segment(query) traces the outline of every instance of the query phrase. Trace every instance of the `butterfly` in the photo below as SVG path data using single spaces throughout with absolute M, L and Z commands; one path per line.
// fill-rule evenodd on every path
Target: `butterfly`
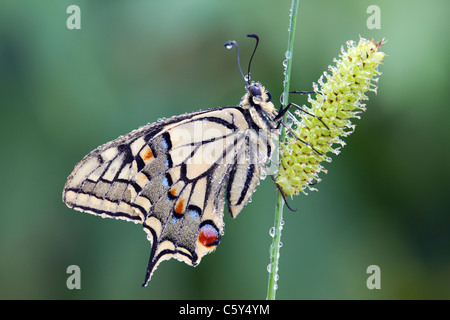
M 77 164 L 68 178 L 63 191 L 63 201 L 68 207 L 95 215 L 132 221 L 142 226 L 152 246 L 143 286 L 147 285 L 154 271 L 162 261 L 174 258 L 193 266 L 197 266 L 203 256 L 215 250 L 221 239 L 224 229 L 223 217 L 225 201 L 233 219 L 238 215 L 251 198 L 275 149 L 273 140 L 277 140 L 283 115 L 290 105 L 277 111 L 271 101 L 271 95 L 260 82 L 249 82 L 250 64 L 260 39 L 255 34 L 247 35 L 256 39 L 256 45 L 249 63 L 249 72 L 245 78 L 240 67 L 238 46 L 235 41 L 226 42 L 226 48 L 235 47 L 237 51 L 239 69 L 246 83 L 246 92 L 237 106 L 219 107 L 172 117 L 146 125 L 101 146 L 89 153 Z

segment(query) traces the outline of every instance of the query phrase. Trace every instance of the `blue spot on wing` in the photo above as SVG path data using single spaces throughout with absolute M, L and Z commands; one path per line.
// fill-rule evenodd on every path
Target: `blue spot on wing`
M 170 150 L 172 148 L 172 144 L 170 139 L 170 135 L 166 132 L 162 135 L 161 143 L 161 147 L 166 150 Z
M 166 140 L 164 138 L 163 140 L 162 138 L 161 143 L 162 148 L 167 150 L 168 149 L 168 145 Z
M 171 175 L 168 172 L 162 180 L 161 185 L 164 186 L 171 186 L 173 183 Z
M 197 219 L 201 214 L 201 209 L 198 207 L 194 205 L 190 205 L 187 207 L 187 211 L 188 211 L 191 218 L 192 219 Z

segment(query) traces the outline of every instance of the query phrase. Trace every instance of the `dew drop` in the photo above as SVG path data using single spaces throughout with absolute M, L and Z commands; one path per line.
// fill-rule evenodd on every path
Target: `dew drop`
M 279 242 L 279 246 L 280 248 L 284 245 L 283 244 L 282 242 Z
M 290 128 L 293 124 L 294 123 L 294 119 L 291 117 L 287 117 L 285 123 L 286 127 Z
M 269 231 L 269 235 L 273 238 L 275 233 L 275 227 L 271 227 Z
M 270 273 L 272 269 L 272 264 L 271 263 L 267 265 L 267 271 Z
M 282 62 L 284 63 L 282 63 L 285 68 L 287 67 L 287 63 L 288 63 L 287 59 Z
M 260 180 L 265 180 L 266 176 L 267 178 L 267 174 L 264 170 L 262 172 L 261 171 Z
M 280 97 L 280 101 L 282 104 L 285 99 L 285 94 L 284 91 Z M 284 84 L 284 81 L 283 82 Z
M 230 43 L 229 43 L 225 45 L 226 49 L 232 49 L 233 47 L 234 46 Z
M 291 51 L 287 50 L 285 53 L 285 56 L 288 60 L 291 56 Z

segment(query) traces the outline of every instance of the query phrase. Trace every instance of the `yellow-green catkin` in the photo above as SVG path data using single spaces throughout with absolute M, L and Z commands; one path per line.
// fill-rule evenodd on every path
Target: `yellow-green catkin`
M 349 135 L 354 131 L 355 125 L 351 123 L 351 118 L 359 118 L 358 114 L 365 110 L 365 105 L 360 102 L 369 99 L 365 94 L 368 90 L 376 93 L 378 77 L 382 73 L 378 72 L 378 65 L 382 64 L 385 54 L 379 50 L 384 41 L 378 43 L 361 38 L 358 43 L 347 41 L 347 51 L 342 47 L 339 59 L 333 59 L 337 66 L 329 66 L 330 75 L 326 72 L 318 79 L 318 84 L 313 83 L 316 99 L 308 98 L 311 107 L 303 106 L 303 109 L 312 115 L 296 110 L 296 116 L 289 114 L 288 119 L 291 131 L 287 133 L 286 142 L 281 146 L 280 155 L 280 164 L 276 181 L 286 195 L 295 195 L 308 190 L 316 190 L 311 186 L 320 180 L 318 174 L 327 170 L 320 164 L 324 161 L 331 162 L 330 153 L 338 154 L 340 147 L 346 145 L 341 138 Z

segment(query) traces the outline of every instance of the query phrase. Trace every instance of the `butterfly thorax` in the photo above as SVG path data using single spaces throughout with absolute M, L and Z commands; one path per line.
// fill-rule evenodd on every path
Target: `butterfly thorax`
M 242 108 L 250 110 L 253 119 L 258 125 L 260 127 L 264 127 L 263 123 L 258 123 L 260 121 L 260 117 L 258 116 L 255 117 L 255 111 L 261 110 L 266 118 L 275 125 L 274 120 L 277 114 L 275 107 L 270 100 L 272 97 L 269 91 L 267 91 L 261 83 L 257 82 L 252 82 L 247 88 L 247 93 L 242 97 L 240 105 Z

